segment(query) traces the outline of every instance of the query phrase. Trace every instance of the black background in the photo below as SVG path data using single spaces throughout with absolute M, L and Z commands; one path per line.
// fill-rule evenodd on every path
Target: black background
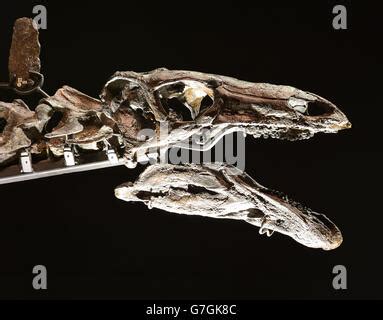
M 382 116 L 381 89 L 381 54 L 377 51 L 382 38 L 382 26 L 378 8 L 367 1 L 359 4 L 339 1 L 284 2 L 254 1 L 249 2 L 197 1 L 160 2 L 138 1 L 76 1 L 42 1 L 38 2 L 15 1 L 1 3 L 0 22 L 0 74 L 3 81 L 7 81 L 7 63 L 13 23 L 17 17 L 32 16 L 33 4 L 46 4 L 48 11 L 48 29 L 40 32 L 42 71 L 47 79 L 44 88 L 50 94 L 66 83 L 96 98 L 106 80 L 117 70 L 147 71 L 159 67 L 193 70 L 226 75 L 250 81 L 290 85 L 319 94 L 337 104 L 353 123 L 353 128 L 335 135 L 319 135 L 307 141 L 291 142 L 246 138 L 246 171 L 263 185 L 286 192 L 289 196 L 330 217 L 342 231 L 345 241 L 338 249 L 328 252 L 304 247 L 285 236 L 277 234 L 270 238 L 258 235 L 258 229 L 246 223 L 172 214 L 155 209 L 149 210 L 143 205 L 122 202 L 114 197 L 113 188 L 125 181 L 133 181 L 143 169 L 116 168 L 0 186 L 0 298 L 195 298 L 199 299 L 314 298 L 382 298 L 383 267 L 381 246 L 383 218 L 380 205 L 382 172 L 381 127 Z M 332 8 L 337 4 L 345 4 L 348 10 L 348 30 L 335 31 L 332 27 Z M 48 270 L 48 291 L 32 290 L 32 266 L 44 264 Z M 348 268 L 348 290 L 335 291 L 332 286 L 332 267 L 339 263 Z

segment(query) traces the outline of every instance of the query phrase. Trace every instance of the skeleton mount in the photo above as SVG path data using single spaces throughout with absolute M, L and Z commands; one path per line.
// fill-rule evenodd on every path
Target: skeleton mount
M 260 233 L 270 236 L 276 231 L 289 236 L 300 243 L 313 248 L 334 249 L 343 241 L 338 228 L 322 214 L 318 214 L 281 194 L 260 185 L 245 173 L 224 163 L 199 165 L 193 164 L 175 165 L 156 161 L 160 155 L 149 151 L 158 148 L 165 150 L 176 147 L 193 149 L 196 144 L 201 152 L 211 148 L 226 134 L 237 131 L 254 136 L 289 140 L 308 139 L 318 132 L 333 133 L 351 126 L 345 115 L 332 103 L 314 94 L 288 86 L 246 82 L 225 76 L 188 71 L 174 71 L 163 68 L 143 73 L 129 72 L 116 72 L 106 83 L 98 100 L 68 86 L 64 86 L 51 96 L 43 91 L 44 78 L 40 71 L 40 47 L 37 27 L 31 19 L 21 18 L 15 22 L 9 61 L 9 82 L 0 84 L 0 94 L 5 90 L 10 90 L 20 97 L 34 93 L 40 94 L 42 98 L 36 106 L 31 108 L 21 99 L 5 102 L 0 101 L 0 184 L 15 182 L 74 172 L 124 165 L 132 167 L 142 160 L 152 159 L 156 164 L 148 166 L 136 182 L 122 185 L 116 188 L 115 195 L 122 200 L 142 202 L 148 206 L 183 214 L 193 214 L 211 217 L 242 220 L 259 227 Z M 161 136 L 161 129 L 165 125 L 167 129 L 166 137 Z M 143 134 L 149 130 L 151 135 Z

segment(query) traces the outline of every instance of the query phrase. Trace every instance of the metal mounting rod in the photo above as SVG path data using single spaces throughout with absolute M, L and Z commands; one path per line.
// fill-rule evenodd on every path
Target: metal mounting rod
M 71 173 L 87 171 L 94 170 L 123 165 L 125 164 L 124 158 L 119 158 L 118 161 L 113 161 L 107 160 L 94 162 L 83 164 L 76 165 L 65 167 L 65 165 L 61 162 L 58 163 L 59 167 L 39 171 L 38 165 L 34 165 L 34 172 L 30 173 L 24 173 L 20 172 L 20 167 L 17 165 L 0 170 L 0 184 L 6 184 L 30 180 L 43 178 L 53 176 L 61 175 Z

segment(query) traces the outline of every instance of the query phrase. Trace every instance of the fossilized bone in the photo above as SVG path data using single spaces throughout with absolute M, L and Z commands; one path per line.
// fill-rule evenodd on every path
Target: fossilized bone
M 199 215 L 216 218 L 225 218 L 243 220 L 260 228 L 258 233 L 270 236 L 275 231 L 288 235 L 298 242 L 309 247 L 329 250 L 338 247 L 342 241 L 342 237 L 338 228 L 323 215 L 314 212 L 280 193 L 266 188 L 260 185 L 248 175 L 231 166 L 215 163 L 200 165 L 188 164 L 184 165 L 158 164 L 150 166 L 144 171 L 136 182 L 122 185 L 115 189 L 115 195 L 120 199 L 127 201 L 140 201 L 145 203 L 149 208 L 153 207 L 172 212 L 193 215 Z
M 134 162 L 134 156 L 138 149 L 148 148 L 159 144 L 158 139 L 142 144 L 142 141 L 135 141 L 138 131 L 145 127 L 150 118 L 158 133 L 158 125 L 165 120 L 169 125 L 170 133 L 166 140 L 159 142 L 168 145 L 176 145 L 192 136 L 198 136 L 204 129 L 208 129 L 208 136 L 204 138 L 209 141 L 223 132 L 242 131 L 255 137 L 268 137 L 291 140 L 306 139 L 319 132 L 334 133 L 341 129 L 348 128 L 350 124 L 345 115 L 332 103 L 316 95 L 288 86 L 280 86 L 263 83 L 252 83 L 217 75 L 186 71 L 173 71 L 162 68 L 146 73 L 124 72 L 117 72 L 106 84 L 101 94 L 101 98 L 111 119 L 117 118 L 117 122 L 120 129 L 124 134 L 124 139 L 129 142 L 129 147 L 126 151 L 126 157 Z M 169 96 L 178 99 L 169 106 Z M 211 100 L 210 104 L 201 105 L 204 98 Z M 192 94 L 194 87 L 197 92 Z M 140 115 L 136 110 L 141 110 Z M 210 148 L 213 144 L 207 144 Z
M 16 21 L 12 42 L 9 66 L 10 74 L 9 82 L 0 87 L 12 89 L 18 94 L 29 94 L 38 90 L 44 97 L 35 109 L 29 109 L 21 99 L 10 102 L 0 102 L 0 118 L 2 125 L 0 136 L 0 184 L 122 164 L 132 168 L 139 160 L 138 153 L 147 153 L 154 148 L 190 147 L 190 140 L 197 139 L 201 151 L 209 149 L 223 136 L 234 131 L 240 131 L 258 137 L 269 137 L 288 140 L 307 139 L 319 132 L 333 133 L 351 126 L 345 115 L 332 103 L 314 94 L 299 90 L 293 87 L 241 81 L 233 78 L 210 74 L 188 71 L 174 71 L 163 68 L 144 73 L 128 72 L 117 72 L 105 84 L 99 99 L 92 98 L 68 86 L 61 88 L 51 97 L 40 89 L 44 79 L 40 73 L 39 46 L 36 27 L 31 19 L 23 18 Z M 275 231 L 288 235 L 300 243 L 313 248 L 334 249 L 342 242 L 342 236 L 337 227 L 324 216 L 314 212 L 278 193 L 261 186 L 246 174 L 226 164 L 191 164 L 177 165 L 158 163 L 148 167 L 136 182 L 118 187 L 115 192 L 118 198 L 128 201 L 141 201 L 150 206 L 177 213 L 202 215 L 211 217 L 243 220 L 260 227 L 260 232 L 270 235 Z M 151 129 L 155 136 L 141 136 L 142 129 Z M 161 137 L 161 128 L 165 123 L 168 129 L 166 137 Z

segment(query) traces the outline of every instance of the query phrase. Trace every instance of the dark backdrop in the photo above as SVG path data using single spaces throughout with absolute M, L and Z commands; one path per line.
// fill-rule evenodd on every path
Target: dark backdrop
M 349 116 L 354 128 L 335 135 L 319 135 L 307 141 L 291 142 L 246 138 L 246 171 L 264 185 L 287 193 L 293 198 L 330 217 L 343 230 L 344 242 L 340 248 L 327 252 L 303 247 L 286 236 L 276 234 L 269 238 L 258 235 L 258 229 L 243 222 L 178 215 L 117 200 L 112 193 L 116 185 L 136 178 L 142 169 L 116 168 L 0 186 L 0 297 L 9 298 L 351 298 L 383 298 L 381 249 L 383 220 L 380 206 L 382 169 L 381 130 L 382 113 L 381 92 L 381 55 L 377 52 L 383 31 L 377 8 L 367 1 L 360 4 L 338 1 L 283 2 L 259 1 L 244 2 L 203 1 L 158 1 L 154 4 L 148 1 L 64 1 L 36 2 L 16 1 L 1 3 L 0 22 L 0 73 L 2 81 L 7 79 L 7 61 L 13 23 L 17 17 L 32 16 L 33 4 L 46 4 L 48 11 L 48 29 L 41 31 L 43 73 L 46 78 L 45 90 L 51 94 L 62 85 L 67 84 L 96 97 L 108 77 L 118 70 L 146 71 L 162 66 L 172 69 L 187 69 L 227 75 L 250 81 L 290 85 L 319 94 L 337 104 Z M 44 264 L 48 270 L 48 290 L 37 292 L 32 289 L 32 266 Z M 337 31 L 332 28 L 332 6 L 344 3 L 348 10 L 348 30 Z M 348 268 L 348 290 L 335 291 L 332 287 L 332 267 L 339 263 Z

